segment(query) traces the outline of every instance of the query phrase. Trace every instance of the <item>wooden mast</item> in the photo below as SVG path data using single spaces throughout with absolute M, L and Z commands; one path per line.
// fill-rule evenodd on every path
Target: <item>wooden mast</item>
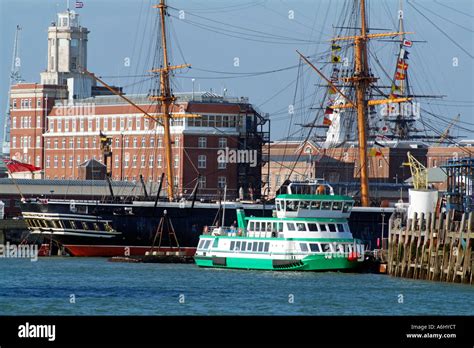
M 355 46 L 354 53 L 355 67 L 353 80 L 355 85 L 356 93 L 357 116 L 360 169 L 361 201 L 361 206 L 369 206 L 368 160 L 367 148 L 366 123 L 367 118 L 366 115 L 367 109 L 366 92 L 371 79 L 368 75 L 367 48 L 367 36 L 366 25 L 365 4 L 365 0 L 360 0 L 361 31 L 361 35 L 355 38 Z
M 170 129 L 170 117 L 171 119 L 170 108 L 171 104 L 175 101 L 175 97 L 171 95 L 169 76 L 170 67 L 169 67 L 165 23 L 166 7 L 165 0 L 160 0 L 160 4 L 153 6 L 159 9 L 160 13 L 161 29 L 161 43 L 163 54 L 163 65 L 160 71 L 160 96 L 151 96 L 150 99 L 159 101 L 161 106 L 161 121 L 163 125 L 164 131 L 165 160 L 166 164 L 166 173 L 168 184 L 167 188 L 168 200 L 172 201 L 174 198 L 174 178 L 172 160 L 171 138 Z

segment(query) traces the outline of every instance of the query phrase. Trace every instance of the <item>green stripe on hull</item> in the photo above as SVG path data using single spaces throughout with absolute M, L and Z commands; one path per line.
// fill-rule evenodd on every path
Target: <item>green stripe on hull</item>
M 294 270 L 299 271 L 315 271 L 338 270 L 354 269 L 360 262 L 351 262 L 344 258 L 339 257 L 327 258 L 323 255 L 310 255 L 301 260 L 281 260 L 280 262 L 288 264 L 275 265 L 272 259 L 243 258 L 233 257 L 226 258 L 226 265 L 218 265 L 214 264 L 211 257 L 196 257 L 195 261 L 198 266 L 203 267 L 230 268 L 237 269 L 271 270 L 282 271 Z

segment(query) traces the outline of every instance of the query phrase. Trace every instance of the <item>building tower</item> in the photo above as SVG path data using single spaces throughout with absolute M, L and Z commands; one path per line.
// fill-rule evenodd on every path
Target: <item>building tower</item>
M 81 73 L 87 66 L 87 55 L 88 29 L 79 25 L 79 15 L 72 11 L 58 12 L 57 23 L 53 23 L 48 29 L 48 65 L 46 71 L 41 73 L 41 84 L 46 85 L 68 85 L 69 99 L 83 98 L 91 96 L 91 89 L 96 83 L 91 77 Z

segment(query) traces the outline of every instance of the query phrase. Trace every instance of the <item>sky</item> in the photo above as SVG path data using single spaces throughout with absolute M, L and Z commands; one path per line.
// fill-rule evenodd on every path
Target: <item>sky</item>
M 342 8 L 352 0 L 171 0 L 169 32 L 172 64 L 190 63 L 192 68 L 177 72 L 173 91 L 181 92 L 200 91 L 211 91 L 239 97 L 244 96 L 265 113 L 269 113 L 272 127 L 271 136 L 273 140 L 298 133 L 301 128 L 297 125 L 313 119 L 315 111 L 310 108 L 317 99 L 318 89 L 316 75 L 308 66 L 298 67 L 299 59 L 296 49 L 307 55 L 314 55 L 328 50 L 333 27 L 340 19 Z M 417 94 L 432 95 L 444 95 L 445 99 L 431 99 L 420 104 L 437 116 L 427 116 L 427 121 L 442 132 L 457 114 L 461 114 L 461 121 L 452 129 L 457 134 L 473 139 L 474 121 L 474 63 L 474 0 L 412 0 L 404 3 L 405 30 L 415 33 L 408 36 L 415 41 L 410 51 L 410 72 L 414 77 L 413 86 Z M 88 46 L 88 69 L 112 84 L 125 86 L 126 93 L 145 93 L 150 86 L 148 70 L 152 67 L 156 29 L 153 25 L 158 11 L 150 6 L 156 2 L 151 0 L 82 0 L 85 7 L 74 10 L 79 14 L 81 24 L 90 30 Z M 47 28 L 56 18 L 56 13 L 66 9 L 67 0 L 0 0 L 0 114 L 5 115 L 15 28 L 18 23 L 22 28 L 20 44 L 21 74 L 25 82 L 39 82 L 41 71 L 46 70 Z M 367 0 L 369 27 L 396 31 L 399 0 Z M 370 46 L 390 66 L 394 64 L 394 44 L 377 41 Z M 295 114 L 288 114 L 289 105 L 294 105 Z M 70 7 L 74 8 L 75 0 L 70 0 Z M 3 115 L 0 123 L 3 134 Z

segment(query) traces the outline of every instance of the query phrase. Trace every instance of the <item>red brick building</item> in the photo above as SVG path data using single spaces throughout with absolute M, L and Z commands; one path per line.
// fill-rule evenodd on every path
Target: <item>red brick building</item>
M 111 138 L 112 157 L 108 169 L 113 180 L 138 181 L 141 175 L 146 182 L 157 182 L 166 168 L 166 162 L 163 140 L 163 127 L 147 117 L 135 107 L 97 84 L 94 79 L 81 73 L 78 66 L 87 67 L 87 54 L 88 30 L 79 24 L 79 16 L 71 11 L 58 14 L 57 23 L 53 23 L 48 30 L 48 65 L 46 71 L 41 73 L 41 83 L 24 83 L 13 86 L 11 92 L 11 139 L 10 154 L 12 158 L 42 168 L 40 177 L 47 179 L 80 179 L 78 167 L 91 158 L 103 162 L 99 133 L 104 134 Z M 262 132 L 266 120 L 244 97 L 236 98 L 221 96 L 208 92 L 176 93 L 175 116 L 171 122 L 172 164 L 174 172 L 174 185 L 178 194 L 190 194 L 199 180 L 199 197 L 216 197 L 226 185 L 228 197 L 235 198 L 241 187 L 246 193 L 250 189 L 260 193 L 261 181 L 261 144 L 268 140 L 268 132 Z M 218 151 L 223 149 L 254 151 L 257 155 L 257 165 L 233 161 L 217 163 Z M 148 94 L 127 96 L 150 115 L 159 113 L 156 102 L 150 101 Z M 185 114 L 198 114 L 195 118 L 186 118 Z

